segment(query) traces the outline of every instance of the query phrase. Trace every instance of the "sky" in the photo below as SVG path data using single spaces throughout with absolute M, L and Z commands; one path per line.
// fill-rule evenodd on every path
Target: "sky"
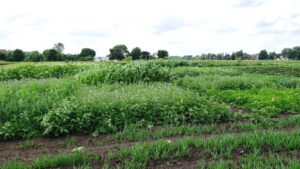
M 81 49 L 87 47 L 96 50 L 98 56 L 105 56 L 109 54 L 109 49 L 118 44 L 125 44 L 130 50 L 137 46 L 152 53 L 160 49 L 168 50 L 170 55 L 196 55 L 204 53 L 220 53 L 237 51 L 241 49 L 248 53 L 256 53 L 263 49 L 279 52 L 286 47 L 300 46 L 300 0 L 0 0 L 0 49 L 7 49 L 12 50 L 19 48 L 28 51 L 50 49 L 55 43 L 62 42 L 65 47 L 64 53 L 79 53 Z

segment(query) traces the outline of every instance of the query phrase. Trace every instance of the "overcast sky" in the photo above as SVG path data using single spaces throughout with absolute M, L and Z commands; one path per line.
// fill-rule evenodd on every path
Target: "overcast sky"
M 254 53 L 262 49 L 281 51 L 281 49 L 287 47 L 300 46 L 300 0 L 0 0 L 0 49 L 13 49 L 20 48 L 26 51 L 37 50 L 42 51 L 48 48 L 52 48 L 54 43 L 61 42 L 65 45 L 65 53 L 79 53 L 82 48 L 87 47 L 95 49 L 98 56 L 107 56 L 110 48 L 117 44 L 126 44 L 130 50 L 134 47 L 138 46 L 147 51 L 154 52 L 158 49 L 166 49 L 172 55 L 200 54 L 210 52 L 230 52 L 242 49 L 249 53 Z

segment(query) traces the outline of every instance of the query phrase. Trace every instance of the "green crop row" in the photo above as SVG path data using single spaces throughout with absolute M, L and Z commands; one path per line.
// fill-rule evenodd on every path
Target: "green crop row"
M 237 70 L 237 69 L 230 68 L 210 67 L 175 67 L 177 68 L 172 68 L 171 71 L 174 78 L 178 78 L 188 76 L 213 75 L 219 75 L 234 76 L 238 76 L 242 74 L 242 72 Z
M 297 89 L 275 89 L 261 88 L 263 89 L 244 90 L 246 91 L 238 90 L 230 90 L 219 92 L 216 97 L 221 100 L 228 103 L 232 103 L 240 105 L 253 111 L 253 112 L 257 112 L 268 116 L 272 116 L 276 115 L 280 113 L 300 113 L 300 92 L 299 88 Z
M 45 129 L 44 134 L 49 135 L 57 135 L 71 133 L 81 133 L 92 132 L 96 134 L 112 132 L 123 130 L 127 125 L 135 125 L 145 127 L 155 125 L 170 124 L 174 125 L 189 124 L 214 123 L 228 121 L 229 117 L 228 108 L 222 105 L 214 103 L 201 97 L 194 93 L 169 84 L 156 83 L 147 85 L 141 84 L 123 86 L 119 85 L 106 85 L 99 88 L 95 87 L 86 87 L 79 90 L 68 100 L 64 101 L 46 114 L 43 118 L 42 124 Z
M 174 141 L 170 140 L 163 140 L 154 142 L 137 144 L 130 148 L 124 148 L 115 154 L 113 153 L 107 158 L 107 168 L 117 167 L 115 166 L 109 166 L 109 161 L 116 159 L 122 160 L 124 168 L 146 168 L 148 163 L 153 160 L 166 160 L 171 157 L 175 158 L 182 157 L 189 157 L 191 154 L 191 148 L 194 148 L 194 151 L 199 151 L 200 155 L 199 160 L 204 160 L 206 156 L 210 156 L 210 162 L 220 160 L 229 160 L 234 159 L 234 154 L 238 149 L 240 156 L 247 155 L 252 153 L 256 153 L 261 156 L 265 147 L 269 148 L 269 153 L 274 153 L 284 151 L 300 150 L 300 139 L 299 130 L 292 132 L 275 132 L 271 131 L 263 132 L 259 132 L 255 131 L 250 133 L 239 135 L 224 135 L 213 137 L 208 139 L 194 138 L 179 139 Z M 239 168 L 243 161 L 235 162 L 233 168 Z M 246 162 L 249 162 L 249 157 Z
M 116 82 L 129 84 L 130 83 L 144 82 L 163 81 L 169 81 L 171 78 L 170 70 L 159 65 L 154 62 L 133 62 L 126 64 L 102 64 L 97 67 L 91 69 L 87 71 L 81 73 L 77 75 L 77 79 L 83 84 L 96 85 L 103 83 L 114 83 Z
M 229 112 L 227 107 L 210 101 L 199 96 L 195 93 L 180 88 L 170 84 L 157 83 L 153 84 L 113 85 L 107 85 L 96 87 L 79 85 L 70 79 L 62 80 L 48 79 L 50 80 L 34 81 L 7 82 L 0 85 L 0 124 L 0 139 L 23 138 L 44 134 L 45 135 L 58 135 L 78 132 L 83 133 L 94 132 L 95 134 L 113 132 L 122 130 L 126 125 L 138 125 L 142 126 L 168 124 L 179 125 L 186 124 L 214 123 L 228 121 L 229 117 Z
M 261 66 L 259 67 L 255 66 L 243 67 L 238 69 L 238 70 L 249 73 L 258 73 L 262 74 L 277 75 L 286 75 L 291 76 L 300 77 L 300 68 L 299 63 L 298 65 L 292 66 L 285 65 L 275 66 Z M 295 63 L 297 63 L 296 61 Z
M 65 167 L 70 167 L 85 164 L 91 164 L 92 160 L 97 161 L 93 165 L 97 164 L 105 168 L 124 168 L 139 169 L 149 167 L 149 163 L 152 161 L 160 161 L 167 160 L 171 158 L 177 159 L 182 158 L 198 158 L 198 168 L 212 168 L 215 166 L 222 168 L 274 168 L 299 167 L 299 161 L 291 152 L 300 150 L 300 132 L 298 128 L 296 130 L 288 132 L 275 132 L 271 130 L 267 131 L 254 131 L 249 133 L 236 135 L 234 134 L 221 135 L 208 138 L 196 138 L 198 137 L 179 138 L 176 140 L 161 140 L 149 142 L 138 143 L 130 147 L 122 147 L 117 151 L 111 151 L 106 156 L 101 158 L 97 155 L 92 156 L 83 151 L 70 154 L 60 154 L 56 156 L 49 156 L 39 157 L 30 164 L 25 164 L 14 162 L 8 162 L 2 169 L 19 168 L 22 166 L 29 168 L 42 168 Z M 281 152 L 289 152 L 293 157 L 284 156 L 284 154 L 280 155 Z
M 84 66 L 70 65 L 72 64 L 68 64 L 64 65 L 27 65 L 6 69 L 0 69 L 0 81 L 8 80 L 12 80 L 14 79 L 18 80 L 26 78 L 38 79 L 49 78 L 59 78 L 71 75 L 73 75 L 79 72 L 84 70 Z
M 175 80 L 175 83 L 180 86 L 199 91 L 201 94 L 201 91 L 207 91 L 212 90 L 216 91 L 229 90 L 245 90 L 250 89 L 271 88 L 290 88 L 292 89 L 300 87 L 300 79 L 295 78 L 291 77 L 277 76 L 271 76 L 251 74 L 245 74 L 238 76 L 234 76 L 218 74 L 212 75 L 214 74 L 206 74 L 208 75 L 203 75 L 196 77 L 186 77 Z
M 112 135 L 109 138 L 109 140 L 120 141 L 141 141 L 153 139 L 157 139 L 169 137 L 182 136 L 199 136 L 209 134 L 219 134 L 230 133 L 255 131 L 269 129 L 274 129 L 278 130 L 289 127 L 289 128 L 298 127 L 300 124 L 300 115 L 295 115 L 288 118 L 281 118 L 277 119 L 267 118 L 256 119 L 255 121 L 239 122 L 241 121 L 219 124 L 192 125 L 172 126 L 165 126 L 161 128 L 156 130 L 151 129 L 141 129 L 135 126 L 128 126 L 122 131 Z
M 30 80 L 14 81 L 4 82 L 0 84 L 0 138 L 11 138 L 30 137 L 38 134 L 41 129 L 40 125 L 41 117 L 51 109 L 54 105 L 59 103 L 65 98 L 72 94 L 78 87 L 76 84 L 69 79 L 62 80 L 52 79 L 46 80 Z

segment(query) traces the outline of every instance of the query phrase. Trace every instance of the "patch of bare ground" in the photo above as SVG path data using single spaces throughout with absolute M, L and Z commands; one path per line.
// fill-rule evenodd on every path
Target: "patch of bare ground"
M 95 153 L 103 156 L 109 151 L 117 151 L 122 147 L 131 146 L 137 142 L 125 142 L 121 143 L 113 142 L 107 142 L 107 135 L 97 137 L 93 137 L 88 135 L 78 135 L 80 136 L 66 137 L 50 138 L 42 137 L 30 140 L 30 147 L 25 147 L 21 146 L 27 141 L 16 141 L 0 142 L 0 164 L 4 164 L 8 161 L 14 159 L 19 162 L 23 162 L 28 163 L 32 162 L 37 157 L 45 155 L 55 155 L 64 152 L 70 152 L 76 147 L 85 147 L 86 151 Z M 70 138 L 74 139 L 74 143 L 69 145 L 68 141 Z

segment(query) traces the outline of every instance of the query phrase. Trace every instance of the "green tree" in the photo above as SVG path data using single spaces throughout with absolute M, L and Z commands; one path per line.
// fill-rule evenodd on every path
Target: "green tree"
M 56 61 L 60 60 L 59 52 L 57 50 L 53 49 L 48 49 L 44 51 L 43 54 L 44 58 L 48 61 Z
M 300 46 L 297 46 L 293 48 L 293 52 L 294 56 L 293 59 L 296 60 L 300 60 Z
M 141 54 L 141 59 L 149 60 L 150 58 L 150 52 L 146 51 L 142 51 Z
M 64 44 L 59 42 L 60 43 L 54 44 L 53 49 L 57 50 L 59 53 L 63 53 L 64 48 Z
M 13 51 L 12 55 L 13 61 L 23 61 L 25 57 L 25 56 L 24 52 L 20 49 L 17 49 Z
M 26 55 L 25 60 L 26 61 L 30 61 L 37 62 L 45 60 L 44 59 L 43 55 L 37 51 L 32 51 L 34 52 L 29 52 L 24 55 Z
M 6 56 L 5 52 L 0 52 L 0 60 L 4 61 L 5 59 L 6 61 Z
M 134 47 L 136 48 L 133 48 L 130 54 L 131 55 L 133 60 L 135 60 L 140 59 L 141 53 L 141 49 L 138 47 Z
M 80 57 L 90 57 L 94 58 L 96 55 L 96 54 L 95 50 L 88 48 L 84 48 L 81 50 Z
M 128 54 L 129 53 L 126 45 L 122 44 L 114 46 L 112 49 L 110 49 L 109 59 L 112 60 L 121 60 L 125 58 L 126 54 Z
M 160 59 L 161 58 L 166 59 L 169 55 L 167 50 L 158 50 L 157 55 Z
M 269 55 L 267 51 L 265 50 L 261 50 L 258 55 L 258 59 L 261 60 L 265 60 L 269 59 Z
M 286 49 L 283 49 L 281 53 L 283 57 L 290 59 L 291 59 L 295 58 L 293 56 L 293 49 L 289 48 L 284 48 Z
M 275 52 L 270 52 L 269 55 L 269 59 L 273 60 L 274 59 L 278 58 L 280 56 Z
M 244 58 L 244 54 L 243 50 L 239 50 L 241 51 L 238 51 L 234 53 L 234 57 L 236 60 L 239 59 L 243 59 Z

